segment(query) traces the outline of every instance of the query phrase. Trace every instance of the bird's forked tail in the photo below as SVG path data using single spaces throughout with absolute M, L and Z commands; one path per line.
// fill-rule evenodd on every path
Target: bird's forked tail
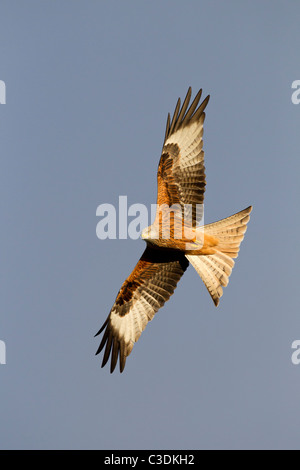
M 247 229 L 247 224 L 250 219 L 249 215 L 252 209 L 252 206 L 249 207 L 229 217 L 214 223 L 206 225 L 198 230 L 204 230 L 205 234 L 210 235 L 218 239 L 218 243 L 214 248 L 215 254 L 200 255 L 186 254 L 186 257 L 196 270 L 206 286 L 216 306 L 217 306 L 223 293 L 222 286 L 227 286 L 234 263 L 233 258 L 237 257 L 242 240 Z

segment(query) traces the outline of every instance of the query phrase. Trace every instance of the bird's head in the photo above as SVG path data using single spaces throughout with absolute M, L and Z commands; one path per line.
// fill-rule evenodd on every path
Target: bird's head
M 158 231 L 156 229 L 152 224 L 151 226 L 147 227 L 143 230 L 141 234 L 141 238 L 146 241 L 148 240 L 149 241 L 158 239 L 159 237 Z

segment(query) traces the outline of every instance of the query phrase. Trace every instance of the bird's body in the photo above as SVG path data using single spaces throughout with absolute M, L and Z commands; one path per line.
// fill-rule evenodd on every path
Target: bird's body
M 190 262 L 203 280 L 216 306 L 223 292 L 222 287 L 227 285 L 234 263 L 233 258 L 237 257 L 241 241 L 243 240 L 252 206 L 232 216 L 209 225 L 198 225 L 203 216 L 203 205 L 205 186 L 205 174 L 203 144 L 203 125 L 205 117 L 204 110 L 209 100 L 209 96 L 198 106 L 201 95 L 201 89 L 188 109 L 191 96 L 190 87 L 181 108 L 179 98 L 171 122 L 168 114 L 165 138 L 157 174 L 157 210 L 155 220 L 151 226 L 143 230 L 142 237 L 147 243 L 147 247 L 131 274 L 122 285 L 109 315 L 98 334 L 105 330 L 97 354 L 105 347 L 102 365 L 103 367 L 111 356 L 111 372 L 113 371 L 119 357 L 121 373 L 124 369 L 126 358 L 130 353 L 134 344 L 147 324 L 173 293 L 179 280 L 187 268 Z

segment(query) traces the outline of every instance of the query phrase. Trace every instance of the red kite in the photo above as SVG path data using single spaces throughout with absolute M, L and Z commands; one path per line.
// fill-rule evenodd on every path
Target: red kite
M 205 174 L 203 144 L 203 125 L 205 117 L 204 111 L 209 100 L 209 96 L 198 106 L 202 92 L 200 89 L 189 108 L 192 88 L 189 88 L 183 104 L 178 100 L 172 120 L 168 114 L 165 137 L 157 174 L 158 187 L 157 198 L 158 207 L 154 224 L 142 231 L 142 238 L 146 241 L 147 246 L 136 266 L 121 287 L 111 311 L 97 335 L 105 331 L 96 355 L 105 347 L 102 367 L 106 364 L 111 354 L 111 364 L 110 371 L 113 372 L 119 357 L 120 373 L 124 370 L 126 359 L 147 324 L 170 297 L 190 262 L 200 276 L 207 288 L 216 306 L 223 293 L 223 287 L 227 285 L 234 263 L 233 259 L 238 256 L 239 248 L 247 228 L 251 206 L 236 214 L 211 224 L 199 226 L 199 219 L 203 214 L 196 208 L 203 205 L 205 186 Z M 170 215 L 169 207 L 178 207 Z M 181 217 L 187 207 L 188 217 Z M 169 236 L 163 236 L 166 228 Z

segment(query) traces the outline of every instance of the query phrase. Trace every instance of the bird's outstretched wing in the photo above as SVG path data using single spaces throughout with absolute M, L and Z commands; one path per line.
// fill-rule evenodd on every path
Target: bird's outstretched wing
M 204 110 L 209 100 L 208 95 L 198 107 L 202 92 L 202 89 L 198 92 L 191 105 L 189 106 L 191 95 L 191 86 L 182 105 L 179 97 L 171 122 L 169 113 L 168 117 L 163 147 L 157 174 L 158 185 L 157 200 L 157 206 L 165 204 L 169 206 L 180 204 L 182 210 L 185 206 L 185 217 L 189 217 L 193 227 L 197 225 L 202 216 L 201 207 L 196 210 L 196 204 L 200 205 L 203 204 L 205 187 L 205 174 L 203 144 L 203 125 L 205 117 Z M 190 204 L 189 212 L 187 209 Z
M 102 367 L 106 364 L 111 354 L 111 373 L 115 368 L 119 356 L 120 372 L 124 370 L 126 358 L 130 353 L 134 344 L 139 338 L 147 324 L 170 297 L 173 293 L 178 283 L 189 263 L 182 252 L 174 250 L 164 250 L 147 247 L 139 261 L 131 274 L 123 284 L 119 292 L 109 315 L 102 327 L 96 335 L 100 334 L 104 329 L 104 334 L 100 345 L 96 355 L 105 347 Z

